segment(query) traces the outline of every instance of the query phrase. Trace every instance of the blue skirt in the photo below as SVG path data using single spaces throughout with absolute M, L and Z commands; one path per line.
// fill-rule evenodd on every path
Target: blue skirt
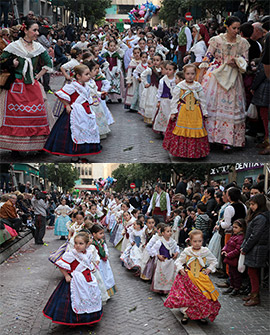
M 66 223 L 70 221 L 70 217 L 68 216 L 62 216 L 62 215 L 58 217 L 55 223 L 54 232 L 55 235 L 58 236 L 68 236 L 68 230 L 66 226 Z
M 43 150 L 52 154 L 68 156 L 77 156 L 92 155 L 97 154 L 101 152 L 101 147 L 100 143 L 93 143 L 75 144 L 72 140 L 71 136 L 70 123 L 70 114 L 67 114 L 65 109 L 58 119 L 53 127 L 44 147 Z
M 71 306 L 70 287 L 70 283 L 67 283 L 64 278 L 59 284 L 49 299 L 43 311 L 43 315 L 48 318 L 52 320 L 53 323 L 55 323 L 72 326 L 87 325 L 93 324 L 99 322 L 101 319 L 103 314 L 102 309 L 100 311 L 92 313 L 77 314 L 73 311 Z

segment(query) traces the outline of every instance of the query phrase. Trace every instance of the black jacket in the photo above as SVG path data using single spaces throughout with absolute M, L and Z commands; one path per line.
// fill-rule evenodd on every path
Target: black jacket
M 250 267 L 259 268 L 265 266 L 266 261 L 269 256 L 269 234 L 270 212 L 268 211 L 263 213 L 256 216 L 253 220 L 249 222 L 245 238 L 241 247 L 246 255 L 245 256 L 245 265 Z

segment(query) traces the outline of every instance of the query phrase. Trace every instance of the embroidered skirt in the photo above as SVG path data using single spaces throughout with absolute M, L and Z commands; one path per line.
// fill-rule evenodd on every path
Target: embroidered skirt
M 70 114 L 68 114 L 64 111 L 60 116 L 56 122 L 44 147 L 44 151 L 48 152 L 52 154 L 68 156 L 79 156 L 92 155 L 97 154 L 101 152 L 101 147 L 100 143 L 93 143 L 75 144 L 72 140 L 71 136 L 70 123 Z
M 172 134 L 174 129 L 175 129 L 176 121 L 170 120 L 168 126 L 166 130 L 165 135 L 163 142 L 163 148 L 169 151 L 173 156 L 185 158 L 198 158 L 205 157 L 209 154 L 210 150 L 209 144 L 207 136 L 199 138 L 193 138 L 180 136 Z
M 187 307 L 186 313 L 191 320 L 196 320 L 208 317 L 212 323 L 218 314 L 221 307 L 220 303 L 216 300 L 214 301 L 206 297 L 197 286 L 193 283 L 188 274 L 184 276 L 178 274 L 176 277 L 168 297 L 164 303 L 164 306 L 170 308 L 176 308 Z M 215 297 L 213 296 L 214 299 L 217 299 L 218 293 Z
M 33 151 L 42 150 L 50 132 L 47 114 L 41 89 L 37 80 L 32 84 L 25 84 L 22 79 L 16 79 L 12 85 L 10 91 L 2 90 L 0 97 L 0 149 L 23 151 Z
M 71 325 L 75 326 L 84 325 L 88 325 L 99 322 L 101 319 L 103 314 L 102 309 L 100 311 L 91 313 L 77 314 L 73 311 L 71 306 L 70 287 L 70 283 L 67 283 L 64 278 L 59 284 L 49 299 L 43 311 L 43 315 L 48 318 L 53 321 L 51 322 L 66 325 Z

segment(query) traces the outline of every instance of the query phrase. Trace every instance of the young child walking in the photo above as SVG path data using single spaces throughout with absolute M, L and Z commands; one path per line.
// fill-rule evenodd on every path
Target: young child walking
M 133 229 L 133 225 L 136 220 L 132 215 L 130 212 L 126 211 L 123 214 L 123 228 L 122 232 L 123 238 L 121 245 L 121 253 L 123 253 L 130 244 L 130 239 L 129 241 L 130 234 Z
M 114 40 L 110 40 L 107 46 L 108 50 L 101 56 L 106 59 L 109 64 L 109 66 L 106 70 L 106 78 L 109 80 L 111 87 L 108 93 L 108 97 L 110 101 L 113 101 L 118 100 L 119 103 L 122 102 L 121 81 L 121 77 L 123 77 L 121 69 L 122 64 L 121 62 L 121 58 L 119 54 L 116 50 L 117 46 L 117 42 Z
M 235 296 L 239 295 L 239 293 L 242 283 L 242 274 L 238 270 L 238 262 L 240 254 L 240 249 L 243 242 L 246 228 L 246 224 L 244 219 L 238 219 L 233 222 L 233 234 L 227 243 L 222 250 L 221 254 L 224 256 L 224 263 L 228 264 L 229 268 L 229 272 L 230 286 L 227 290 L 222 293 L 225 294 L 230 294 L 230 296 Z
M 141 77 L 141 79 L 145 86 L 144 97 L 144 106 L 141 107 L 144 109 L 144 122 L 147 124 L 152 125 L 152 122 L 156 111 L 157 103 L 157 94 L 160 78 L 161 80 L 161 73 L 160 64 L 162 60 L 162 56 L 158 54 L 157 53 L 154 57 L 153 62 L 153 66 L 151 69 L 150 65 L 146 70 L 142 72 Z M 148 82 L 148 78 L 149 76 L 149 80 Z
M 143 248 L 141 260 L 141 273 L 140 278 L 144 280 L 148 280 L 151 279 L 147 277 L 145 273 L 144 275 L 144 271 L 148 262 L 150 258 L 150 256 L 146 247 L 149 242 L 155 234 L 156 233 L 155 222 L 153 218 L 152 217 L 148 217 L 146 221 L 146 225 L 147 227 L 144 231 L 144 238 L 145 242 L 143 246 L 141 247 Z
M 90 95 L 93 101 L 93 103 L 91 106 L 92 111 L 95 113 L 97 126 L 99 131 L 100 139 L 105 139 L 110 132 L 110 129 L 108 125 L 107 118 L 104 111 L 103 107 L 101 104 L 100 94 L 97 87 L 96 83 L 94 79 L 98 73 L 99 71 L 99 66 L 96 62 L 92 61 L 88 61 L 83 64 L 87 65 L 90 71 L 90 80 L 86 83 L 87 85 L 90 89 Z
M 163 148 L 169 151 L 173 156 L 187 158 L 197 158 L 206 157 L 209 153 L 208 135 L 204 125 L 204 120 L 203 118 L 208 116 L 206 108 L 205 99 L 202 87 L 199 83 L 194 81 L 196 74 L 196 66 L 192 64 L 184 65 L 184 70 L 185 80 L 180 82 L 175 88 L 173 92 L 173 96 L 171 102 L 171 115 L 169 123 L 165 133 L 163 144 Z
M 95 223 L 91 229 L 91 232 L 93 236 L 93 241 L 92 243 L 95 247 L 97 251 L 100 258 L 99 268 L 101 276 L 104 282 L 107 292 L 110 297 L 114 295 L 117 291 L 113 274 L 108 258 L 109 256 L 108 248 L 105 242 L 104 241 L 104 228 L 100 225 Z
M 69 216 L 72 212 L 72 209 L 67 205 L 66 204 L 66 199 L 62 199 L 61 201 L 61 205 L 58 206 L 55 210 L 55 212 L 58 216 L 55 223 L 54 235 L 59 236 L 61 236 L 60 239 L 65 240 L 68 235 L 67 222 L 71 221 Z
M 165 133 L 170 118 L 171 112 L 171 106 L 172 92 L 175 86 L 175 73 L 177 69 L 177 65 L 171 61 L 166 64 L 166 72 L 167 74 L 162 77 L 160 81 L 157 94 L 158 100 L 157 107 L 157 111 L 153 121 L 153 130 L 157 132 Z
M 140 56 L 141 50 L 137 47 L 136 46 L 133 50 L 133 57 L 130 62 L 127 71 L 127 75 L 126 79 L 127 87 L 125 99 L 125 109 L 127 109 L 131 111 L 138 111 L 139 107 L 139 83 L 137 79 L 134 75 L 134 72 L 137 67 L 141 62 L 141 58 Z
M 136 275 L 140 275 L 141 269 L 142 247 L 142 246 L 145 242 L 143 238 L 144 228 L 144 223 L 141 223 L 143 222 L 137 220 L 133 224 L 133 228 L 134 228 L 131 232 L 129 238 L 130 244 L 125 250 L 121 256 L 120 259 L 124 262 L 124 266 L 128 269 L 130 270 L 134 268 L 138 269 L 137 270 Z
M 74 68 L 76 80 L 66 85 L 54 94 L 65 104 L 65 110 L 58 119 L 53 128 L 48 138 L 43 150 L 52 154 L 76 157 L 97 154 L 101 152 L 100 140 L 98 128 L 96 122 L 96 118 L 90 107 L 93 102 L 90 96 L 90 89 L 86 84 L 90 79 L 91 76 L 89 68 L 85 65 L 79 65 Z
M 50 297 L 43 311 L 44 316 L 52 320 L 53 323 L 72 326 L 89 325 L 99 322 L 102 316 L 102 307 L 101 294 L 95 277 L 91 274 L 94 270 L 94 266 L 92 263 L 93 256 L 92 249 L 87 247 L 90 247 L 89 233 L 81 232 L 75 236 L 74 243 L 74 249 L 67 252 L 55 263 L 58 266 L 64 277 Z
M 206 318 L 213 322 L 220 310 L 221 306 L 217 299 L 219 295 L 209 277 L 210 272 L 215 272 L 217 263 L 216 259 L 207 247 L 202 247 L 203 239 L 203 233 L 199 230 L 192 230 L 189 234 L 191 246 L 184 249 L 175 263 L 177 274 L 169 295 L 164 304 L 165 307 L 172 308 L 181 308 L 184 315 L 182 321 L 183 325 L 187 323 L 189 318 L 193 320 L 201 320 L 201 322 L 206 323 L 207 322 Z
M 152 248 L 152 252 L 154 256 L 157 256 L 157 263 L 151 286 L 151 291 L 160 293 L 164 294 L 168 294 L 174 281 L 176 275 L 174 261 L 178 256 L 180 250 L 176 242 L 172 237 L 172 230 L 170 226 L 166 225 L 162 226 L 160 230 L 162 235 L 161 239 L 158 240 Z

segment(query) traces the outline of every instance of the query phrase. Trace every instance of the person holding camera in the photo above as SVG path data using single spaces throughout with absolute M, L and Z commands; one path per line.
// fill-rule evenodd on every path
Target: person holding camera
M 46 195 L 41 192 L 37 191 L 33 197 L 31 201 L 32 205 L 34 209 L 35 219 L 35 224 L 36 228 L 35 233 L 34 239 L 35 237 L 35 244 L 39 245 L 44 244 L 43 239 L 43 238 L 45 234 L 46 224 L 46 219 L 47 213 L 46 211 L 49 205 Z

